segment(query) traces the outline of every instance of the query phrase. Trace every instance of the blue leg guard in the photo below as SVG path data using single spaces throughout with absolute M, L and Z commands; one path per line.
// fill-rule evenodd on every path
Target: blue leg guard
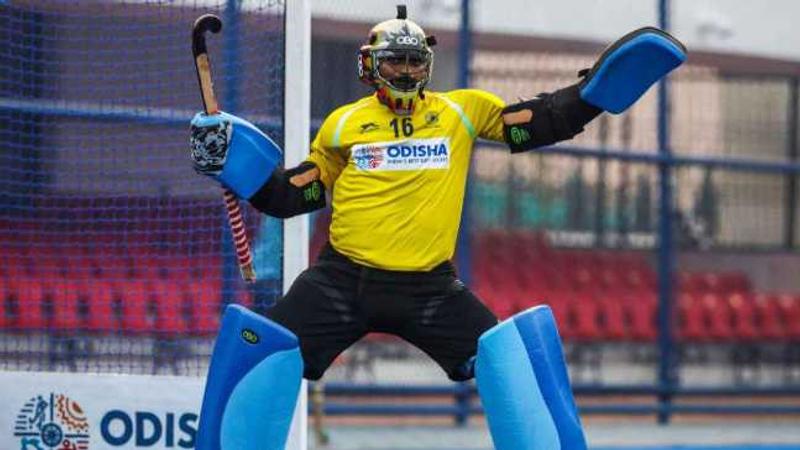
M 552 312 L 548 306 L 537 306 L 514 316 L 484 333 L 479 340 L 475 371 L 478 389 L 496 450 L 585 450 L 587 446 L 571 390 L 556 324 Z
M 284 450 L 300 388 L 303 366 L 296 336 L 286 329 L 238 305 L 230 305 L 226 309 L 211 359 L 202 406 L 196 444 L 196 450 Z
M 602 55 L 589 72 L 580 89 L 580 95 L 583 100 L 606 111 L 616 114 L 623 112 L 644 94 L 650 86 L 658 81 L 686 60 L 686 50 L 682 43 L 664 31 L 651 27 L 645 27 L 630 33 L 611 45 Z

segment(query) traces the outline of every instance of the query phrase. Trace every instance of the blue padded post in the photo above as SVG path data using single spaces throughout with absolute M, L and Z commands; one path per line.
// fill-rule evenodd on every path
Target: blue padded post
M 654 84 L 686 60 L 686 50 L 682 43 L 664 31 L 651 27 L 646 27 L 628 34 L 617 41 L 604 52 L 586 77 L 586 81 L 580 89 L 581 98 L 587 102 L 610 113 L 618 114 L 624 111 L 637 100 Z
M 290 331 L 273 322 L 238 305 L 229 305 L 226 309 L 211 359 L 202 406 L 196 444 L 196 450 L 284 450 L 299 391 L 303 367 L 297 339 Z
M 585 450 L 587 446 L 570 387 L 560 340 L 552 312 L 548 306 L 537 306 L 506 320 L 483 334 L 480 339 L 475 369 L 478 388 L 496 450 Z

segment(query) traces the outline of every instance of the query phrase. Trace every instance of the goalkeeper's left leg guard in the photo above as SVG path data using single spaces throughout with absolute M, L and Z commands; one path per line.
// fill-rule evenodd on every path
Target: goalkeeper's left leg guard
M 296 336 L 285 328 L 238 305 L 230 305 L 226 309 L 211 359 L 202 406 L 196 444 L 196 450 L 284 450 L 300 388 L 303 366 Z
M 552 312 L 548 306 L 537 306 L 508 319 L 483 334 L 479 340 L 475 371 L 478 389 L 496 450 L 585 450 L 587 446 L 571 390 L 558 332 Z

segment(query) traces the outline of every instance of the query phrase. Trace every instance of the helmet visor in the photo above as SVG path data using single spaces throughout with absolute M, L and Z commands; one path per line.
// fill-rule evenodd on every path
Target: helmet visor
M 431 60 L 432 55 L 430 51 L 415 49 L 387 49 L 376 51 L 373 56 L 378 70 L 378 76 L 384 81 L 392 87 L 401 91 L 412 91 L 420 88 L 428 79 Z

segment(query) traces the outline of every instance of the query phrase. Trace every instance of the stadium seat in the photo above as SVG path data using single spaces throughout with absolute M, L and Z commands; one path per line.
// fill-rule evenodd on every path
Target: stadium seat
M 584 296 L 573 299 L 567 303 L 571 315 L 574 319 L 575 326 L 574 333 L 574 339 L 585 342 L 600 340 L 603 336 L 601 332 L 599 323 L 600 319 L 600 310 L 598 302 L 591 296 Z
M 4 276 L 0 276 L 0 330 L 6 330 L 12 328 L 13 323 L 12 299 L 9 284 L 9 279 Z
M 116 292 L 113 283 L 109 280 L 97 278 L 95 279 L 87 280 L 83 287 L 87 300 L 89 313 L 86 322 L 86 329 L 91 332 L 103 333 L 118 330 L 120 329 L 119 318 L 115 312 Z
M 708 326 L 706 318 L 706 311 L 703 305 L 695 296 L 688 293 L 680 293 L 678 296 L 679 325 L 677 330 L 679 339 L 685 342 L 698 342 L 707 341 L 710 337 L 708 333 Z
M 571 341 L 575 339 L 576 335 L 574 322 L 572 317 L 570 317 L 571 311 L 569 304 L 569 295 L 562 292 L 554 291 L 546 292 L 537 293 L 537 297 L 541 299 L 541 303 L 550 306 L 555 318 L 561 338 L 566 341 Z
M 656 325 L 657 307 L 657 300 L 653 294 L 635 295 L 623 296 L 623 307 L 627 310 L 626 314 L 629 319 L 630 323 L 629 335 L 632 340 L 639 342 L 651 342 L 655 341 L 658 335 L 658 330 Z
M 760 327 L 758 327 L 756 309 L 753 298 L 748 294 L 738 293 L 728 294 L 726 300 L 731 312 L 734 339 L 738 341 L 751 342 L 761 339 Z
M 220 283 L 200 278 L 190 281 L 186 286 L 192 313 L 191 328 L 192 333 L 199 335 L 214 335 L 218 330 L 220 317 L 222 309 L 221 298 L 221 287 Z
M 573 289 L 581 292 L 585 292 L 589 293 L 597 290 L 599 283 L 595 278 L 593 267 L 585 263 L 578 264 L 575 264 L 569 269 L 571 277 L 571 284 Z
M 31 330 L 41 330 L 46 328 L 44 290 L 39 279 L 26 277 L 13 279 L 9 284 L 10 294 L 10 307 L 13 327 L 18 329 Z
M 620 274 L 614 267 L 604 266 L 599 269 L 598 281 L 600 289 L 607 293 L 618 294 L 625 293 L 625 291 Z
M 10 249 L 6 248 L 0 260 L 0 265 L 2 268 L 0 275 L 9 279 L 13 279 L 21 277 L 31 277 L 35 274 L 33 261 L 27 254 L 23 254 L 21 250 L 16 248 Z
M 735 336 L 733 326 L 732 312 L 728 303 L 718 294 L 709 292 L 703 295 L 701 300 L 706 312 L 708 327 L 708 335 L 716 342 L 733 340 Z
M 80 293 L 76 282 L 68 279 L 58 278 L 46 283 L 47 287 L 45 295 L 50 305 L 49 324 L 49 328 L 59 331 L 79 331 L 82 327 L 79 298 Z
M 620 269 L 622 272 L 622 279 L 626 289 L 639 292 L 646 291 L 651 291 L 655 290 L 655 274 L 649 266 L 627 266 Z
M 789 294 L 778 295 L 778 303 L 781 309 L 782 314 L 785 320 L 786 328 L 786 338 L 795 343 L 800 340 L 800 296 L 796 297 Z
M 782 310 L 777 296 L 760 293 L 753 296 L 754 307 L 760 336 L 765 340 L 780 341 L 787 339 L 787 333 Z
M 600 333 L 603 339 L 607 341 L 621 341 L 628 337 L 627 323 L 623 299 L 607 295 L 603 295 L 598 298 L 597 303 L 599 307 L 599 312 L 601 329 Z
M 176 279 L 162 278 L 151 280 L 150 286 L 152 290 L 152 299 L 155 309 L 155 329 L 158 333 L 168 335 L 177 335 L 186 334 L 190 328 L 190 313 L 188 307 L 188 300 L 185 295 L 185 291 L 182 282 Z
M 153 299 L 151 286 L 143 279 L 134 278 L 127 280 L 121 280 L 117 285 L 120 296 L 120 307 L 123 332 L 135 334 L 151 333 L 154 329 L 155 321 L 155 317 L 152 300 Z

